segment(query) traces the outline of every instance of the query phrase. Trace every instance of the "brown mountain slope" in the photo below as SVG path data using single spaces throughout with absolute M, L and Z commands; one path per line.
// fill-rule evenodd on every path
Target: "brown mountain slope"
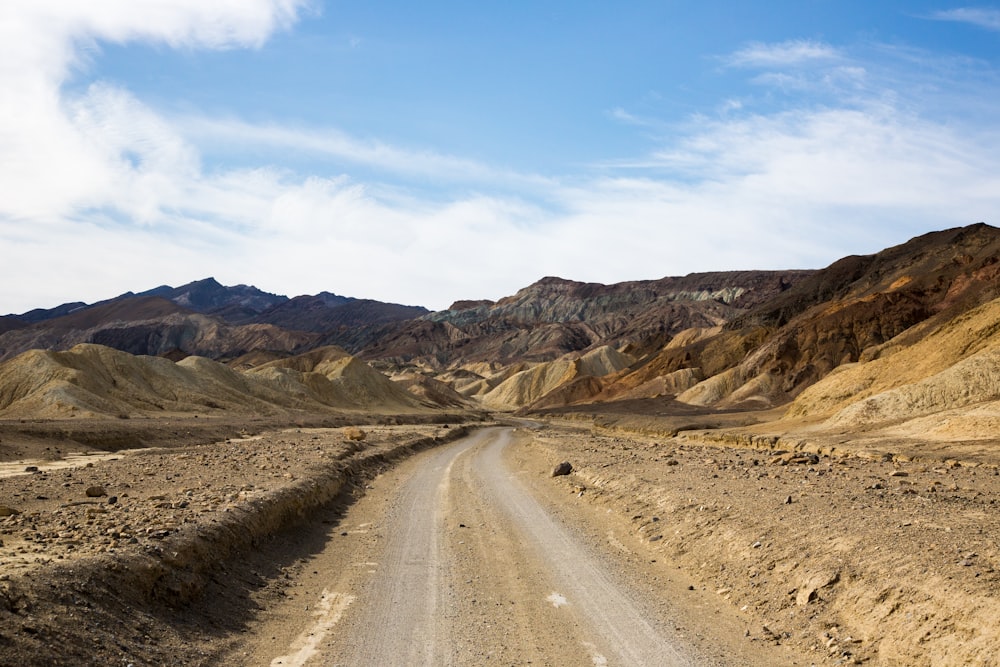
M 941 411 L 1000 399 L 1000 299 L 996 299 L 937 326 L 929 322 L 920 327 L 925 330 L 916 343 L 905 346 L 894 340 L 871 352 L 869 359 L 859 363 L 845 365 L 802 393 L 790 407 L 788 417 L 830 417 L 829 425 L 835 427 L 858 426 L 916 418 Z
M 630 354 L 642 355 L 658 349 L 678 332 L 688 328 L 718 326 L 742 312 L 774 297 L 813 273 L 808 271 L 762 272 L 697 273 L 682 277 L 604 285 L 547 277 L 497 302 L 461 302 L 453 309 L 431 314 L 387 331 L 359 354 L 364 358 L 392 360 L 402 363 L 419 361 L 439 369 L 454 368 L 471 362 L 488 361 L 506 365 L 520 361 L 551 361 L 567 353 L 583 351 L 604 345 L 626 347 Z
M 658 362 L 664 369 L 699 368 L 707 379 L 678 398 L 699 405 L 731 406 L 739 404 L 772 405 L 786 402 L 842 364 L 856 362 L 895 337 L 899 345 L 912 345 L 936 326 L 1000 294 L 1000 230 L 981 224 L 924 235 L 871 256 L 846 258 L 803 280 L 768 302 L 729 321 L 717 337 L 662 354 Z M 719 354 L 726 347 L 732 354 Z M 914 326 L 928 321 L 929 327 Z
M 322 294 L 314 296 L 299 296 L 272 307 L 256 315 L 252 320 L 256 323 L 266 323 L 289 329 L 327 334 L 345 329 L 372 327 L 415 318 L 428 313 L 427 308 L 386 303 L 364 299 L 352 299 Z
M 23 328 L 29 325 L 28 323 L 18 318 L 11 316 L 0 316 L 0 334 L 13 330 Z
M 138 355 L 164 355 L 178 351 L 185 355 L 195 355 L 213 358 L 234 357 L 252 350 L 296 351 L 314 344 L 319 336 L 303 332 L 288 331 L 267 324 L 230 325 L 217 318 L 190 311 L 170 301 L 157 297 L 129 297 L 108 302 L 0 335 L 0 360 L 7 359 L 30 349 L 65 350 L 81 343 L 95 343 Z

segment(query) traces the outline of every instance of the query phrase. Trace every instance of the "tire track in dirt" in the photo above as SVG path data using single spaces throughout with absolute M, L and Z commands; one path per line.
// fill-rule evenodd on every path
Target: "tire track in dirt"
M 343 555 L 336 563 L 319 558 L 314 566 L 328 568 L 323 593 L 354 599 L 335 628 L 324 628 L 327 638 L 297 639 L 303 661 L 292 662 L 290 649 L 277 664 L 376 665 L 472 665 L 476 664 L 595 665 L 688 665 L 694 661 L 673 644 L 665 624 L 655 619 L 654 606 L 641 604 L 568 529 L 550 516 L 506 468 L 500 456 L 510 439 L 510 429 L 490 429 L 409 461 L 388 483 L 393 485 L 382 509 L 365 510 L 381 518 L 371 529 L 370 552 L 350 554 L 351 565 L 366 563 L 365 572 L 355 568 L 349 577 Z M 308 637 L 310 623 L 300 621 Z M 307 642 L 309 654 L 301 653 L 303 641 Z M 354 521 L 349 510 L 345 525 Z

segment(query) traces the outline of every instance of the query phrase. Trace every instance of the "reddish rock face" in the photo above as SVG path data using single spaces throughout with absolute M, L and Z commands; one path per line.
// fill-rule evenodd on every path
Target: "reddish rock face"
M 983 224 L 928 234 L 871 256 L 846 258 L 804 280 L 773 300 L 727 323 L 726 328 L 734 331 L 752 327 L 764 327 L 774 332 L 743 362 L 749 374 L 764 372 L 781 379 L 781 389 L 791 398 L 843 363 L 860 361 L 868 351 L 910 330 L 914 325 L 932 319 L 944 322 L 962 312 L 1000 296 L 1000 230 Z M 925 328 L 912 334 L 911 344 L 930 330 Z

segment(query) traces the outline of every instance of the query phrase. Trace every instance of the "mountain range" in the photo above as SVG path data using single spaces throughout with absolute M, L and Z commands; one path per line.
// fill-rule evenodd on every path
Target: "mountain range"
M 357 360 L 393 379 L 417 406 L 542 411 L 634 401 L 668 401 L 705 410 L 756 410 L 787 406 L 789 416 L 827 418 L 848 408 L 853 396 L 872 399 L 874 389 L 897 392 L 904 382 L 917 383 L 965 363 L 995 373 L 991 354 L 1000 324 L 989 324 L 1000 294 L 1000 230 L 982 223 L 930 233 L 872 255 L 847 257 L 817 270 L 715 272 L 606 285 L 546 277 L 501 300 L 463 300 L 440 312 L 325 293 L 287 298 L 244 285 L 227 287 L 210 278 L 176 288 L 163 286 L 93 304 L 74 303 L 0 318 L 0 414 L 25 400 L 23 377 L 17 391 L 5 379 L 16 361 L 23 376 L 29 350 L 47 350 L 43 363 L 72 364 L 66 354 L 88 354 L 109 362 L 120 357 L 94 352 L 100 347 L 195 368 L 208 362 L 258 380 L 277 364 L 307 388 L 315 371 L 305 360 L 316 354 Z M 887 371 L 905 351 L 919 349 L 929 358 L 947 348 L 947 361 L 922 364 L 929 375 Z M 942 331 L 964 321 L 980 323 L 966 340 L 956 333 L 943 345 Z M 987 401 L 989 381 L 983 379 L 972 393 Z M 878 379 L 862 380 L 859 369 L 879 367 Z M 339 406 L 343 401 L 310 396 L 307 402 Z M 835 382 L 850 377 L 860 384 L 834 391 Z M 316 386 L 309 390 L 330 397 L 328 388 Z M 883 412 L 896 403 L 875 402 Z

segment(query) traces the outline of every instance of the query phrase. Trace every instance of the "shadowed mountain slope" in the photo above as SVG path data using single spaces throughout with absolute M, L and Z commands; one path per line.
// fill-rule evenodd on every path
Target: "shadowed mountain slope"
M 218 318 L 193 312 L 160 297 L 131 297 L 110 301 L 0 335 L 0 361 L 32 349 L 65 350 L 81 343 L 95 343 L 138 355 L 196 355 L 217 358 L 237 356 L 251 350 L 260 349 L 294 352 L 314 344 L 317 337 L 313 334 L 290 331 L 266 324 L 231 325 Z
M 428 310 L 422 307 L 391 304 L 365 299 L 351 299 L 327 293 L 314 296 L 300 296 L 273 306 L 253 317 L 253 322 L 272 324 L 285 328 L 318 333 L 336 332 L 342 329 L 352 329 L 412 319 L 427 314 Z
M 495 303 L 485 301 L 456 303 L 452 308 L 399 325 L 360 352 L 364 358 L 420 363 L 439 369 L 470 363 L 488 361 L 505 365 L 522 361 L 551 361 L 568 353 L 609 345 L 640 355 L 659 348 L 675 334 L 687 328 L 718 326 L 745 310 L 768 300 L 809 275 L 809 271 L 698 273 L 683 277 L 602 285 L 547 277 Z
M 324 344 L 322 335 L 333 331 L 354 330 L 411 318 L 427 313 L 427 309 L 339 296 L 328 292 L 291 299 L 244 285 L 226 288 L 210 277 L 178 288 L 162 286 L 138 295 L 130 293 L 91 305 L 76 302 L 46 310 L 37 309 L 21 315 L 0 318 L 0 359 L 6 359 L 30 349 L 64 350 L 80 343 L 94 343 L 141 355 L 163 355 L 175 360 L 188 355 L 206 356 L 215 359 L 231 359 L 252 352 L 270 352 L 285 356 Z

